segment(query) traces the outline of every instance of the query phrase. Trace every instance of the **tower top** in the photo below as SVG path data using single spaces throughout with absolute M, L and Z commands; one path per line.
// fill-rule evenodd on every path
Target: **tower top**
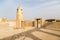
M 23 9 L 22 6 L 19 5 L 17 8 L 18 9 Z

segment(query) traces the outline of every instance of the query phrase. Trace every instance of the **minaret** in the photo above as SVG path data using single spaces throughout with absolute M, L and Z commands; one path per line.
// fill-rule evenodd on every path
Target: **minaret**
M 20 5 L 17 9 L 16 18 L 16 28 L 21 28 L 21 22 L 23 19 L 23 10 L 21 6 Z

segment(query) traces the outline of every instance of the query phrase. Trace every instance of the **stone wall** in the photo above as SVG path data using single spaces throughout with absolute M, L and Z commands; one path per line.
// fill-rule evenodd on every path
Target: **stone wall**
M 42 18 L 35 18 L 34 20 L 35 24 L 34 22 L 35 26 L 34 24 L 35 27 L 40 26 L 41 27 L 45 24 L 45 20 Z
M 26 21 L 22 21 L 22 27 L 30 27 L 28 26 L 32 27 L 33 25 L 33 21 L 29 20 L 24 20 Z

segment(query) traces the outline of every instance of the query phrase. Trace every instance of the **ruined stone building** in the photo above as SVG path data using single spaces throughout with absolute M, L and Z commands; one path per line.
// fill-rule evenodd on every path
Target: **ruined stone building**
M 43 25 L 45 21 L 43 18 L 34 18 L 34 20 L 24 20 L 23 15 L 23 8 L 21 6 L 18 6 L 17 10 L 16 8 L 16 20 L 10 20 L 4 19 L 8 21 L 4 22 L 10 25 L 8 26 L 11 26 L 15 28 L 19 28 L 28 27 L 39 27 L 43 26 Z M 0 23 L 1 21 L 3 19 L 0 19 Z
M 16 18 L 16 26 L 17 28 L 26 27 L 33 27 L 42 26 L 44 23 L 44 19 L 42 18 L 34 18 L 34 20 L 24 20 L 23 15 L 23 9 L 20 5 L 17 9 Z

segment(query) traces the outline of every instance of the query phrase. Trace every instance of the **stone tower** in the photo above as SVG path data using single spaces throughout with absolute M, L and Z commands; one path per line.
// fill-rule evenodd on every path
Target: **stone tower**
M 16 18 L 16 28 L 21 28 L 21 22 L 23 19 L 23 10 L 21 6 L 20 5 L 17 9 Z

